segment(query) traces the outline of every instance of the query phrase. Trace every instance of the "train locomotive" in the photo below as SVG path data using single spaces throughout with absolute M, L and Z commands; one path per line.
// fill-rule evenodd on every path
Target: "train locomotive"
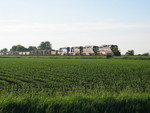
M 104 45 L 100 46 L 86 46 L 82 47 L 84 46 L 70 47 L 64 47 L 59 49 L 58 52 L 59 55 L 91 55 L 89 56 L 98 55 L 109 55 L 107 54 L 115 56 L 121 56 L 121 54 L 119 50 L 117 45 Z

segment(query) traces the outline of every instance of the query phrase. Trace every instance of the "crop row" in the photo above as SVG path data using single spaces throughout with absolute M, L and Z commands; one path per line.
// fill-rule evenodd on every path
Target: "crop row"
M 49 92 L 47 90 L 56 92 L 73 92 L 77 91 L 82 92 L 97 92 L 97 93 L 105 91 L 110 92 L 120 92 L 124 91 L 135 92 L 143 92 L 150 93 L 150 60 L 125 60 L 117 59 L 119 60 L 113 59 L 44 59 L 40 58 L 36 59 L 29 58 L 31 59 L 24 58 L 18 59 L 8 58 L 4 58 L 0 60 L 0 85 L 1 89 L 9 89 L 12 85 L 13 89 L 20 88 L 19 90 L 26 88 L 32 90 L 39 88 L 45 92 Z

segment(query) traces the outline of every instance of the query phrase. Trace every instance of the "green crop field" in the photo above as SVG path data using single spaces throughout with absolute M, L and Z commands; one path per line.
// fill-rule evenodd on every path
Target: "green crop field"
M 85 58 L 79 57 L 77 58 L 73 57 L 61 58 L 55 57 L 51 58 L 47 57 L 45 58 L 41 57 L 37 58 L 24 58 L 0 58 L 0 113 L 150 113 L 150 61 L 143 58 L 140 60 L 136 59 L 136 60 L 121 58 L 116 58 L 108 59 L 96 57 L 93 59 L 89 57 Z

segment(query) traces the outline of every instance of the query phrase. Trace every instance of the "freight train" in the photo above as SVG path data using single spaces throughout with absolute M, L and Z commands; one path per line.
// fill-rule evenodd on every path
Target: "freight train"
M 56 50 L 31 50 L 33 51 L 28 51 L 22 52 L 16 51 L 4 52 L 0 52 L 0 56 L 46 56 L 57 55 L 58 53 L 58 51 Z
M 4 52 L 0 52 L 0 56 L 45 56 L 60 55 L 71 55 L 69 56 L 73 55 L 71 56 L 76 55 L 84 55 L 82 56 L 87 55 L 93 56 L 96 55 L 109 55 L 107 54 L 115 56 L 121 56 L 121 54 L 119 50 L 117 45 L 103 45 L 101 46 L 85 46 L 69 47 L 65 47 L 61 48 L 58 50 L 52 50 L 54 49 L 48 50 L 35 50 L 23 52 L 16 51 Z
M 115 56 L 121 56 L 121 54 L 119 50 L 117 45 L 103 45 L 101 46 L 86 46 L 82 47 L 84 46 L 71 47 L 67 47 L 61 48 L 58 50 L 58 54 L 63 55 L 107 55 L 109 54 Z

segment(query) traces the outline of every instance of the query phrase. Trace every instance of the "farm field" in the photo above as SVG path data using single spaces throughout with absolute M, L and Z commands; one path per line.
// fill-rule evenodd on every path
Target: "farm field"
M 150 113 L 150 60 L 131 60 L 115 58 L 113 59 L 105 59 L 103 56 L 101 59 L 83 58 L 81 57 L 77 58 L 73 58 L 69 57 L 69 59 L 61 58 L 27 58 L 0 58 L 0 113 Z

